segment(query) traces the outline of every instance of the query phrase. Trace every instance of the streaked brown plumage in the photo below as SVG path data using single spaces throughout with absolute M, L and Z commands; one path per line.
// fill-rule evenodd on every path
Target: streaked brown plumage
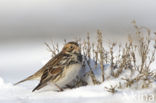
M 27 80 L 31 80 L 36 78 L 41 77 L 40 83 L 35 87 L 33 91 L 38 90 L 43 87 L 47 85 L 47 83 L 51 82 L 53 83 L 60 89 L 70 82 L 71 80 L 75 78 L 75 76 L 79 71 L 81 67 L 82 58 L 79 46 L 76 42 L 69 42 L 63 47 L 62 51 L 53 58 L 52 59 L 48 61 L 49 62 L 33 75 L 15 84 L 17 84 L 21 83 Z M 72 74 L 76 73 L 75 75 Z M 71 76 L 73 75 L 73 77 Z
M 48 61 L 48 63 L 47 63 L 39 70 L 32 75 L 14 84 L 15 85 L 17 85 L 21 83 L 29 80 L 40 79 L 42 75 L 44 70 L 45 70 L 47 66 L 51 64 L 53 60 L 55 60 L 58 56 L 56 54 L 56 56 Z

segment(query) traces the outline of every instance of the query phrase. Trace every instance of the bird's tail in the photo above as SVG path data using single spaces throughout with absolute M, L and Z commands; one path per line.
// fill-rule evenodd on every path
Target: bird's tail
M 34 79 L 34 76 L 32 75 L 28 77 L 14 84 L 15 85 L 17 85 L 28 80 L 30 80 Z

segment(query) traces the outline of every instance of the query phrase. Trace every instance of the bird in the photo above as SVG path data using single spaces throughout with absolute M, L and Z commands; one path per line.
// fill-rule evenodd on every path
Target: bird
M 58 91 L 63 91 L 63 88 L 67 87 L 69 83 L 70 83 L 75 79 L 76 79 L 81 69 L 82 65 L 82 57 L 80 48 L 78 43 L 73 41 L 72 42 L 68 42 L 62 49 L 60 53 L 59 53 L 54 57 L 47 62 L 41 69 L 34 74 L 23 80 L 16 83 L 15 85 L 16 85 L 25 81 L 34 79 L 36 78 L 40 78 L 40 82 L 39 83 L 32 91 L 33 92 L 36 90 L 38 90 L 46 86 L 46 85 L 53 84 L 60 90 Z

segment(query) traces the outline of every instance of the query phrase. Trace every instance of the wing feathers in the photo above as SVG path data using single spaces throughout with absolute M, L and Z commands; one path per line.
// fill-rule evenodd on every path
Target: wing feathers
M 56 69 L 52 69 L 51 72 L 49 69 L 45 70 L 45 71 L 42 76 L 40 82 L 33 90 L 33 91 L 38 90 L 47 85 L 47 82 L 54 79 L 61 73 L 62 73 L 63 69 L 64 68 L 54 68 Z
M 45 68 L 47 68 L 43 73 L 39 84 L 35 87 L 33 91 L 38 90 L 47 85 L 47 81 L 48 82 L 51 80 L 53 80 L 59 76 L 57 75 L 60 75 L 62 73 L 66 63 L 69 62 L 69 55 L 68 55 L 61 54 L 57 55 L 57 59 L 55 56 L 55 60 L 54 58 L 52 62 L 51 60 L 52 63 L 47 64 L 47 67 Z

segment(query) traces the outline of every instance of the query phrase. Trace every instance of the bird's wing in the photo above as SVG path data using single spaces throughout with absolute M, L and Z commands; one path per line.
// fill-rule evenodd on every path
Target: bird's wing
M 63 71 L 65 67 L 65 66 L 69 61 L 70 60 L 68 56 L 66 55 L 60 55 L 62 56 L 58 56 L 58 58 L 54 59 L 48 66 L 47 64 L 47 69 L 43 72 L 40 82 L 33 90 L 33 91 L 38 90 L 45 86 L 46 86 L 48 81 L 53 80 L 59 76 Z
M 14 84 L 15 85 L 17 85 L 28 80 L 32 80 L 39 77 L 40 78 L 41 77 L 43 73 L 49 65 L 54 65 L 58 59 L 59 58 L 63 55 L 61 54 L 62 53 L 58 54 L 47 62 L 43 67 L 32 75 Z
M 40 82 L 33 90 L 33 91 L 38 90 L 47 85 L 47 82 L 54 79 L 63 72 L 63 67 L 57 67 L 59 68 L 47 69 L 45 70 L 41 78 Z

